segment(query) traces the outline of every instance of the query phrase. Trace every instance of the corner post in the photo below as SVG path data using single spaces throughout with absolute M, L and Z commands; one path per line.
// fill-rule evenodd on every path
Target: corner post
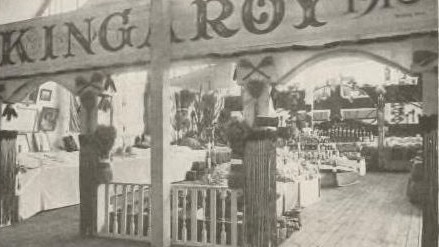
M 80 119 L 81 125 L 79 165 L 79 179 L 80 201 L 80 233 L 82 237 L 92 236 L 95 232 L 96 227 L 97 197 L 97 189 L 93 177 L 93 168 L 95 165 L 96 155 L 94 151 L 90 148 L 89 137 L 97 127 L 98 111 L 98 97 L 96 93 L 91 91 L 87 91 L 80 95 L 81 105 Z
M 151 118 L 150 125 L 152 146 L 151 151 L 151 191 L 152 247 L 169 247 L 171 244 L 171 236 L 170 232 L 171 228 L 170 189 L 170 183 L 166 177 L 166 170 L 169 165 L 170 129 L 170 101 L 168 96 L 170 84 L 169 79 L 169 75 L 171 51 L 171 38 L 170 33 L 172 16 L 170 6 L 170 0 L 163 0 L 159 1 L 151 1 L 150 19 L 151 31 L 151 61 L 148 73 L 148 83 L 151 83 L 150 87 L 151 91 Z

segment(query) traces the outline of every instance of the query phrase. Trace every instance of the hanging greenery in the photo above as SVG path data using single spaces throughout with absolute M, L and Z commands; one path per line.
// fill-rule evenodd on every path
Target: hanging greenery
M 250 134 L 251 132 L 251 128 L 246 123 L 246 122 L 238 120 L 239 119 L 231 119 L 229 123 L 227 124 L 225 129 L 225 133 L 229 142 L 230 142 L 230 147 L 232 150 L 233 155 L 238 156 L 236 157 L 242 158 L 244 154 L 245 141 Z
M 252 80 L 248 82 L 246 86 L 248 91 L 252 97 L 256 99 L 260 97 L 264 88 L 265 88 L 265 82 L 261 80 Z
M 94 139 L 96 143 L 100 158 L 104 159 L 109 158 L 109 155 L 110 151 L 114 144 L 117 134 L 116 130 L 113 126 L 109 126 L 99 125 L 96 129 L 94 133 L 93 132 Z

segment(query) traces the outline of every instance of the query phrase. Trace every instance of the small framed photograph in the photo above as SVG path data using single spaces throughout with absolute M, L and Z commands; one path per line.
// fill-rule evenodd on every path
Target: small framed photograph
M 52 93 L 52 91 L 47 89 L 42 89 L 40 93 L 40 100 L 43 101 L 51 101 Z
M 59 109 L 55 108 L 45 107 L 43 107 L 41 112 L 39 124 L 39 130 L 42 131 L 54 131 L 56 127 L 58 115 L 59 115 Z

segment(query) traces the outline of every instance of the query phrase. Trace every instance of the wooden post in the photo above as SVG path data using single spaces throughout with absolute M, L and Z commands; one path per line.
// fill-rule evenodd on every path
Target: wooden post
M 438 213 L 439 197 L 439 178 L 438 155 L 438 142 L 437 144 L 438 135 L 437 126 L 436 129 L 424 130 L 423 139 L 424 143 L 423 144 L 424 173 L 425 183 L 427 188 L 425 192 L 426 194 L 424 198 L 423 209 L 422 243 L 422 247 L 434 246 L 438 246 L 439 242 L 439 217 Z M 438 104 L 438 79 L 437 68 L 422 71 L 423 93 L 423 121 L 427 120 L 428 115 L 431 122 L 429 124 L 425 123 L 421 124 L 422 127 L 427 125 L 434 126 L 433 121 L 437 124 Z
M 276 188 L 276 149 L 273 141 L 268 137 L 266 132 L 255 132 L 255 139 L 246 142 L 245 147 L 244 159 L 245 173 L 245 185 L 244 189 L 245 205 L 245 238 L 246 246 L 253 247 L 265 247 L 276 246 L 276 199 L 277 195 Z M 273 132 L 271 135 L 276 136 Z
M 171 40 L 170 33 L 171 23 L 170 0 L 164 0 L 160 1 L 151 1 L 151 13 L 150 17 L 151 33 L 151 59 L 150 68 L 148 72 L 148 83 L 151 83 L 151 129 L 152 148 L 151 149 L 151 202 L 152 208 L 151 212 L 152 218 L 152 247 L 167 247 L 171 245 L 170 236 L 170 184 L 166 176 L 166 166 L 169 166 L 170 126 L 170 101 L 166 94 L 169 93 L 169 74 L 171 50 Z
M 385 165 L 386 160 L 385 155 L 384 144 L 385 134 L 384 125 L 385 117 L 384 112 L 385 100 L 383 94 L 379 94 L 378 97 L 377 110 L 377 114 L 378 134 L 378 167 L 379 169 L 383 169 Z
M 3 101 L 0 100 L 0 114 L 3 114 Z M 2 129 L 3 124 L 2 126 L 3 118 L 0 118 L 0 130 L 2 130 Z
M 276 150 L 273 139 L 276 135 L 274 129 L 264 128 L 259 128 L 255 120 L 259 117 L 278 117 L 274 116 L 274 110 L 271 98 L 271 82 L 275 81 L 276 68 L 272 57 L 255 57 L 251 58 L 244 58 L 239 62 L 237 71 L 238 81 L 244 88 L 242 95 L 244 108 L 243 110 L 246 123 L 253 128 L 252 136 L 246 141 L 243 162 L 245 173 L 244 198 L 245 198 L 244 246 L 259 247 L 265 247 L 276 246 L 276 163 Z
M 92 150 L 88 136 L 93 133 L 97 126 L 98 112 L 98 98 L 96 94 L 90 91 L 88 91 L 81 95 L 81 111 L 80 115 L 81 123 L 80 149 L 79 168 L 80 206 L 80 234 L 84 237 L 93 235 L 95 233 L 96 225 L 97 189 L 93 179 L 93 167 L 97 161 L 96 153 Z

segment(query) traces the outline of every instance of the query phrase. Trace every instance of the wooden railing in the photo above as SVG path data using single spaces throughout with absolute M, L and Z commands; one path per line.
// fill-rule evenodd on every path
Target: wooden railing
M 151 210 L 150 193 L 150 185 L 146 184 L 111 183 L 102 185 L 98 188 L 97 223 L 97 235 L 103 237 L 108 237 L 122 239 L 127 239 L 145 241 L 149 241 L 151 237 L 151 219 L 150 214 Z
M 243 204 L 237 190 L 232 190 L 226 187 L 220 186 L 189 184 L 177 184 L 172 187 L 171 217 L 172 221 L 171 237 L 173 244 L 189 246 L 241 246 L 243 235 Z

